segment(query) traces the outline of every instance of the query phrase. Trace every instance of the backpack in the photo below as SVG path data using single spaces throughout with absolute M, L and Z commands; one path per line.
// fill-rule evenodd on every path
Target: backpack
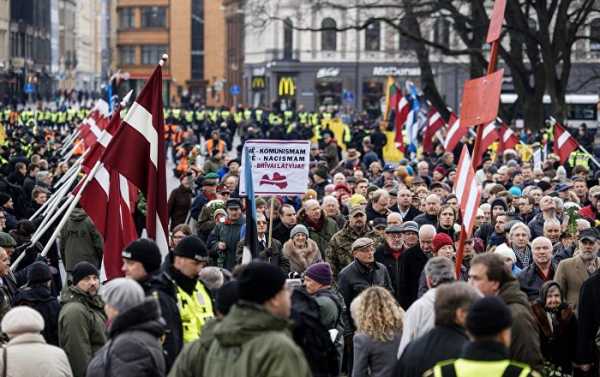
M 338 353 L 334 344 L 331 339 L 328 329 L 325 328 L 320 321 L 319 306 L 315 299 L 302 288 L 298 288 L 293 291 L 292 296 L 292 303 L 291 318 L 294 322 L 293 333 L 293 338 L 295 342 L 303 351 L 314 377 L 332 377 L 339 376 L 339 360 Z

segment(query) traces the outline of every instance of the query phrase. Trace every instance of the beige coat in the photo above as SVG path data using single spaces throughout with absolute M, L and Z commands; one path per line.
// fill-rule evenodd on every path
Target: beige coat
M 37 333 L 26 333 L 13 337 L 6 346 L 7 358 L 7 376 L 14 377 L 72 377 L 72 371 L 65 352 L 60 348 L 47 344 L 41 334 Z M 3 369 L 3 350 L 0 350 L 0 376 Z
M 290 261 L 290 272 L 302 273 L 311 265 L 322 261 L 322 256 L 316 242 L 309 238 L 307 240 L 307 247 L 303 248 L 296 248 L 293 243 L 293 239 L 287 240 L 283 246 L 283 255 Z
M 554 279 L 560 286 L 563 292 L 564 300 L 573 306 L 574 310 L 577 308 L 580 290 L 583 283 L 590 275 L 587 270 L 584 263 L 580 257 L 578 255 L 565 259 L 559 263 Z M 600 262 L 597 258 L 596 265 Z

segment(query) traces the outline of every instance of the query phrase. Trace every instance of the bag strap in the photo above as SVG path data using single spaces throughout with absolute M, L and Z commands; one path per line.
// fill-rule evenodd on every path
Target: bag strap
M 441 367 L 441 376 L 444 377 L 457 377 L 457 375 L 454 363 L 449 363 L 451 364 L 446 364 Z
M 7 377 L 7 347 L 2 347 L 3 349 L 3 357 L 2 355 L 3 361 L 3 368 L 2 377 Z
M 504 371 L 502 377 L 519 377 L 522 372 L 524 368 L 510 363 Z

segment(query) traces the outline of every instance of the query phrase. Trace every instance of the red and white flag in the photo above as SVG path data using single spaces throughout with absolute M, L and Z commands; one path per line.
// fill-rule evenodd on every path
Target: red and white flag
M 460 141 L 468 132 L 468 128 L 460 126 L 460 120 L 453 111 L 448 122 L 449 126 L 444 144 L 444 147 L 447 152 L 452 152 L 456 147 Z
M 102 163 L 93 178 L 83 191 L 80 200 L 80 204 L 94 223 L 104 240 L 103 267 L 108 280 L 124 275 L 121 270 L 122 264 L 121 252 L 129 243 L 138 238 L 133 217 L 137 195 L 137 188 L 115 170 L 108 170 Z M 120 123 L 119 109 L 117 108 L 108 127 L 103 132 L 97 143 L 93 146 L 84 160 L 84 169 L 89 171 L 102 155 L 112 136 L 110 132 L 116 133 Z
M 468 238 L 471 234 L 479 205 L 481 194 L 481 189 L 475 176 L 471 158 L 467 146 L 464 146 L 461 155 L 457 168 L 456 175 L 454 182 L 454 190 L 462 216 L 462 226 Z
M 94 107 L 87 118 L 78 126 L 80 136 L 84 143 L 86 148 L 90 148 L 96 141 L 104 129 L 108 126 L 109 120 L 108 104 L 104 100 L 99 100 Z
M 554 140 L 553 147 L 553 152 L 560 157 L 560 163 L 563 164 L 567 161 L 571 153 L 578 149 L 579 144 L 573 136 L 559 123 L 552 117 L 550 120 L 554 128 L 553 131 L 553 136 Z
M 164 255 L 168 254 L 167 231 L 168 222 L 167 209 L 166 176 L 165 157 L 163 108 L 162 95 L 162 70 L 159 64 L 148 80 L 135 101 L 130 108 L 121 126 L 110 142 L 101 160 L 108 168 L 116 170 L 144 193 L 147 202 L 146 221 L 147 236 L 155 241 Z
M 439 130 L 446 125 L 444 120 L 439 112 L 432 106 L 429 111 L 427 123 L 424 131 L 423 142 L 423 150 L 428 153 L 433 153 L 433 138 L 438 130 Z
M 503 121 L 500 126 L 498 131 L 500 136 L 499 150 L 497 151 L 500 153 L 508 149 L 514 149 L 519 143 L 518 137 L 513 130 L 506 125 Z
M 482 160 L 485 153 L 488 149 L 495 141 L 499 139 L 499 134 L 497 130 L 496 123 L 492 122 L 484 126 L 482 133 L 482 138 L 479 151 L 479 156 L 475 156 L 474 166 L 478 167 L 481 163 Z
M 397 105 L 395 109 L 396 110 L 395 117 L 395 144 L 398 150 L 404 151 L 403 129 L 408 117 L 410 110 L 410 104 L 405 96 L 400 93 L 400 97 Z

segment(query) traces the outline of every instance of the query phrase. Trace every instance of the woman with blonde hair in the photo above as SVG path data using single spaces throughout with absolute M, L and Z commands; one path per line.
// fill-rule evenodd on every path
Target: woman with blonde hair
M 356 332 L 353 338 L 353 362 L 352 377 L 359 377 L 368 376 L 377 377 L 390 376 L 393 370 L 402 333 L 404 311 L 397 303 L 392 294 L 384 288 L 375 286 L 367 289 L 352 301 L 350 309 L 352 317 L 356 325 Z

